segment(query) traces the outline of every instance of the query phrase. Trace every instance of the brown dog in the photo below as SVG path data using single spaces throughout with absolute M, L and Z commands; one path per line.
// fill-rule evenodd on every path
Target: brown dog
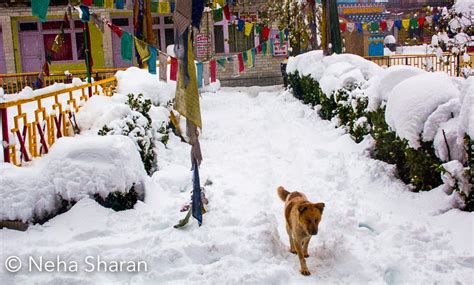
M 291 253 L 297 253 L 299 258 L 301 267 L 300 272 L 304 275 L 309 275 L 311 274 L 307 267 L 305 259 L 308 255 L 308 245 L 312 236 L 317 234 L 319 222 L 320 222 L 325 204 L 323 203 L 313 203 L 309 202 L 304 194 L 299 192 L 289 192 L 280 185 L 277 190 L 279 196 L 285 203 L 285 207 L 284 212 L 286 220 L 286 229 L 289 236 L 290 250 Z

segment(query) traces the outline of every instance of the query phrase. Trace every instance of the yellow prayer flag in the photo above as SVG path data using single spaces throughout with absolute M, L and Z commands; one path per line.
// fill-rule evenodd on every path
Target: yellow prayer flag
M 223 8 L 225 4 L 225 0 L 214 0 L 214 8 L 217 8 L 217 4 L 221 5 L 219 6 Z
M 151 56 L 151 55 L 148 48 L 148 44 L 145 42 L 135 37 L 134 36 L 135 46 L 135 47 L 139 54 L 141 59 L 142 63 L 145 63 Z
M 402 25 L 405 30 L 405 31 L 409 31 L 408 30 L 410 23 L 410 19 L 403 19 L 402 21 Z
M 159 2 L 158 11 L 159 14 L 167 14 L 171 13 L 170 3 L 168 2 Z
M 245 22 L 245 36 L 250 36 L 251 32 L 252 32 L 253 24 L 248 22 Z
M 363 30 L 367 31 L 368 27 L 368 23 L 363 23 L 362 26 Z
M 247 55 L 247 67 L 252 68 L 253 66 L 253 55 L 251 50 L 247 50 L 249 51 L 246 51 Z
M 109 9 L 113 9 L 114 7 L 114 0 L 105 0 L 104 3 L 104 7 Z

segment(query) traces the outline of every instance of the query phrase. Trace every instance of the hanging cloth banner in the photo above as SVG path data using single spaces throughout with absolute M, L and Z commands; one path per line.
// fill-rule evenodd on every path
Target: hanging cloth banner
M 158 11 L 159 14 L 170 14 L 171 12 L 170 3 L 168 2 L 159 2 Z
M 239 71 L 240 72 L 244 72 L 245 68 L 244 65 L 244 61 L 242 53 L 239 53 L 238 55 Z
M 189 6 L 189 1 L 183 0 L 176 0 L 175 5 L 175 12 L 174 10 L 173 18 L 174 24 L 178 32 L 178 36 L 181 36 L 185 31 L 191 23 L 192 10 L 192 6 L 190 4 Z
M 410 26 L 410 19 L 403 19 L 402 21 L 402 25 L 405 30 L 405 31 L 409 31 L 408 30 Z
M 214 10 L 214 22 L 219 22 L 223 20 L 223 9 L 221 8 Z
M 204 62 L 203 65 L 203 73 L 204 85 L 209 85 L 210 83 L 210 69 L 209 62 Z
M 402 28 L 402 21 L 400 20 L 396 20 L 394 23 L 395 27 L 399 30 L 403 29 Z
M 192 24 L 195 28 L 199 29 L 200 27 L 201 20 L 204 9 L 204 0 L 192 0 Z
M 410 28 L 413 29 L 417 29 L 419 27 L 418 24 L 418 20 L 417 18 L 413 18 L 411 19 L 410 20 Z
M 202 204 L 201 191 L 198 166 L 198 163 L 194 157 L 192 158 L 193 170 L 193 185 L 192 204 L 191 208 L 192 212 L 192 216 L 198 221 L 198 225 L 201 226 L 202 222 L 202 211 L 203 207 Z
M 363 27 L 361 23 L 355 23 L 357 30 L 359 33 L 363 33 Z
M 130 62 L 132 62 L 133 44 L 133 38 L 131 34 L 127 32 L 124 32 L 121 38 L 121 56 L 123 60 Z
M 252 32 L 253 24 L 248 22 L 245 22 L 245 28 L 244 26 L 245 32 L 245 36 L 250 36 L 251 32 Z
M 248 56 L 247 51 L 245 52 L 240 53 L 242 54 L 242 55 L 244 66 L 247 66 L 248 68 Z
M 105 25 L 104 21 L 97 16 L 97 14 L 93 13 L 91 13 L 91 17 L 96 27 L 103 33 L 105 32 Z
M 426 16 L 425 19 L 429 26 L 430 25 L 431 26 L 433 21 L 433 17 L 431 14 L 430 16 Z
M 82 22 L 85 23 L 89 22 L 90 20 L 90 12 L 89 7 L 82 5 L 80 5 L 79 16 L 80 17 Z
M 216 60 L 212 59 L 214 60 L 211 60 L 209 64 L 210 64 L 210 73 L 211 83 L 217 82 L 216 81 L 216 70 L 217 72 Z
M 267 41 L 269 37 L 270 31 L 270 29 L 269 28 L 265 26 L 262 30 L 262 39 L 263 41 Z
M 93 3 L 93 5 L 99 7 L 103 7 L 104 5 L 104 0 L 94 0 Z
M 238 31 L 243 31 L 244 29 L 245 22 L 243 20 L 239 19 L 238 22 L 238 26 L 237 24 L 238 28 Z
M 418 21 L 419 27 L 423 27 L 426 19 L 425 17 L 421 17 L 417 19 L 419 20 Z
M 235 78 L 240 76 L 240 61 L 237 55 L 233 56 L 232 65 L 233 63 L 233 72 L 232 76 Z
M 394 25 L 394 21 L 392 20 L 387 20 L 386 22 L 388 31 L 391 31 L 393 29 Z
M 281 31 L 279 31 L 279 40 L 280 48 L 283 48 L 283 32 Z
M 270 55 L 273 55 L 274 53 L 274 40 L 272 39 L 270 39 Z
M 174 109 L 187 119 L 187 123 L 190 123 L 196 127 L 202 129 L 202 123 L 201 118 L 199 97 L 197 85 L 196 70 L 194 62 L 193 50 L 192 46 L 191 33 L 185 32 L 184 35 L 188 38 L 183 42 L 187 42 L 186 48 L 187 52 L 184 56 L 184 59 L 190 64 L 184 64 L 180 66 L 187 66 L 187 73 L 189 77 L 187 86 L 185 83 L 185 70 L 179 70 L 178 75 L 176 94 Z
M 368 31 L 368 23 L 362 23 L 362 27 L 363 31 Z
M 104 7 L 105 5 L 105 8 L 109 9 L 113 9 L 114 7 L 114 0 L 105 0 Z
M 114 25 L 115 24 L 108 23 L 108 25 L 113 32 L 120 38 L 122 38 L 122 37 L 124 33 L 119 27 Z
M 439 14 L 435 14 L 433 17 L 433 21 L 435 25 L 435 27 L 438 23 L 440 16 Z
M 158 13 L 159 9 L 159 4 L 158 0 L 152 0 L 151 5 L 151 12 Z
M 148 46 L 147 43 L 141 40 L 136 37 L 134 37 L 135 45 L 135 47 L 140 57 L 140 59 L 142 63 L 146 62 L 150 58 L 150 54 L 148 50 Z
M 93 2 L 93 0 L 84 0 L 82 1 L 83 5 L 90 6 L 92 6 Z
M 52 45 L 51 50 L 52 52 L 56 53 L 60 50 L 64 43 L 64 33 L 62 23 L 61 26 L 60 33 L 57 34 Z
M 347 23 L 347 24 L 346 28 L 349 33 L 352 33 L 355 29 L 355 23 L 351 22 Z
M 225 70 L 226 59 L 224 58 L 220 58 L 216 60 L 218 61 L 217 62 L 222 69 Z
M 247 51 L 243 53 L 244 57 L 244 60 L 246 64 L 246 67 L 251 68 L 253 67 L 253 62 L 251 50 L 247 50 Z
M 118 9 L 124 9 L 125 5 L 125 1 L 123 0 L 114 0 L 117 2 L 115 2 L 117 10 Z
M 167 57 L 165 54 L 161 53 L 160 52 L 158 56 L 159 62 L 159 79 L 162 81 L 166 82 L 167 80 Z
M 340 29 L 342 32 L 346 32 L 347 23 L 346 22 L 342 22 L 341 24 L 340 22 Z
M 257 23 L 255 26 L 255 32 L 258 34 L 262 33 L 261 32 L 261 25 Z
M 381 20 L 380 23 L 380 28 L 383 33 L 386 29 L 387 27 L 387 22 L 383 20 Z
M 371 31 L 374 32 L 378 32 L 379 30 L 379 23 L 374 21 L 374 22 L 371 23 Z
M 267 52 L 267 41 L 266 41 L 262 43 L 262 52 L 263 56 L 266 56 Z
M 231 17 L 229 6 L 225 6 L 223 9 L 226 20 L 229 21 Z
M 47 13 L 49 4 L 50 4 L 50 0 L 33 0 L 35 1 L 31 1 L 32 14 L 33 16 L 37 16 L 40 20 L 41 22 L 45 22 L 46 20 Z
M 178 66 L 178 62 L 177 58 L 171 57 L 170 72 L 170 80 L 175 81 L 177 80 Z
M 225 5 L 225 1 L 223 0 L 215 0 L 214 3 L 214 7 L 217 8 L 217 4 L 219 4 L 220 7 L 224 7 Z
M 148 46 L 149 54 L 150 52 L 150 57 L 148 61 L 148 70 L 150 74 L 156 74 L 156 67 L 157 55 L 157 51 L 154 47 L 150 46 Z M 160 78 L 161 76 L 161 62 L 160 64 Z
M 197 80 L 198 88 L 201 89 L 203 85 L 203 64 L 202 62 L 198 62 L 196 63 L 197 73 Z

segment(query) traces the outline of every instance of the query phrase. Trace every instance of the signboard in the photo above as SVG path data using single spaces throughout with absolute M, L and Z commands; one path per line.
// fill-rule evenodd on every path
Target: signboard
M 288 42 L 286 41 L 284 41 L 282 46 L 280 46 L 279 31 L 278 29 L 272 29 L 270 34 L 270 38 L 272 38 L 274 43 L 273 48 L 273 56 L 288 56 Z
M 198 59 L 205 58 L 211 55 L 211 51 L 210 49 L 211 43 L 210 37 L 205 34 L 197 34 L 195 38 L 195 43 L 196 55 Z

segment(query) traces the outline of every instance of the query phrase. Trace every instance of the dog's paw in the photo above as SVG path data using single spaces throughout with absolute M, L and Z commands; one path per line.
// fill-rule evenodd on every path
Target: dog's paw
M 309 256 L 308 252 L 307 254 L 306 252 L 304 255 L 305 258 L 308 258 Z
M 307 276 L 311 275 L 310 271 L 306 268 L 301 268 L 300 271 L 302 275 Z
M 291 248 L 290 248 L 289 252 L 293 254 L 297 254 L 296 250 L 295 250 Z

